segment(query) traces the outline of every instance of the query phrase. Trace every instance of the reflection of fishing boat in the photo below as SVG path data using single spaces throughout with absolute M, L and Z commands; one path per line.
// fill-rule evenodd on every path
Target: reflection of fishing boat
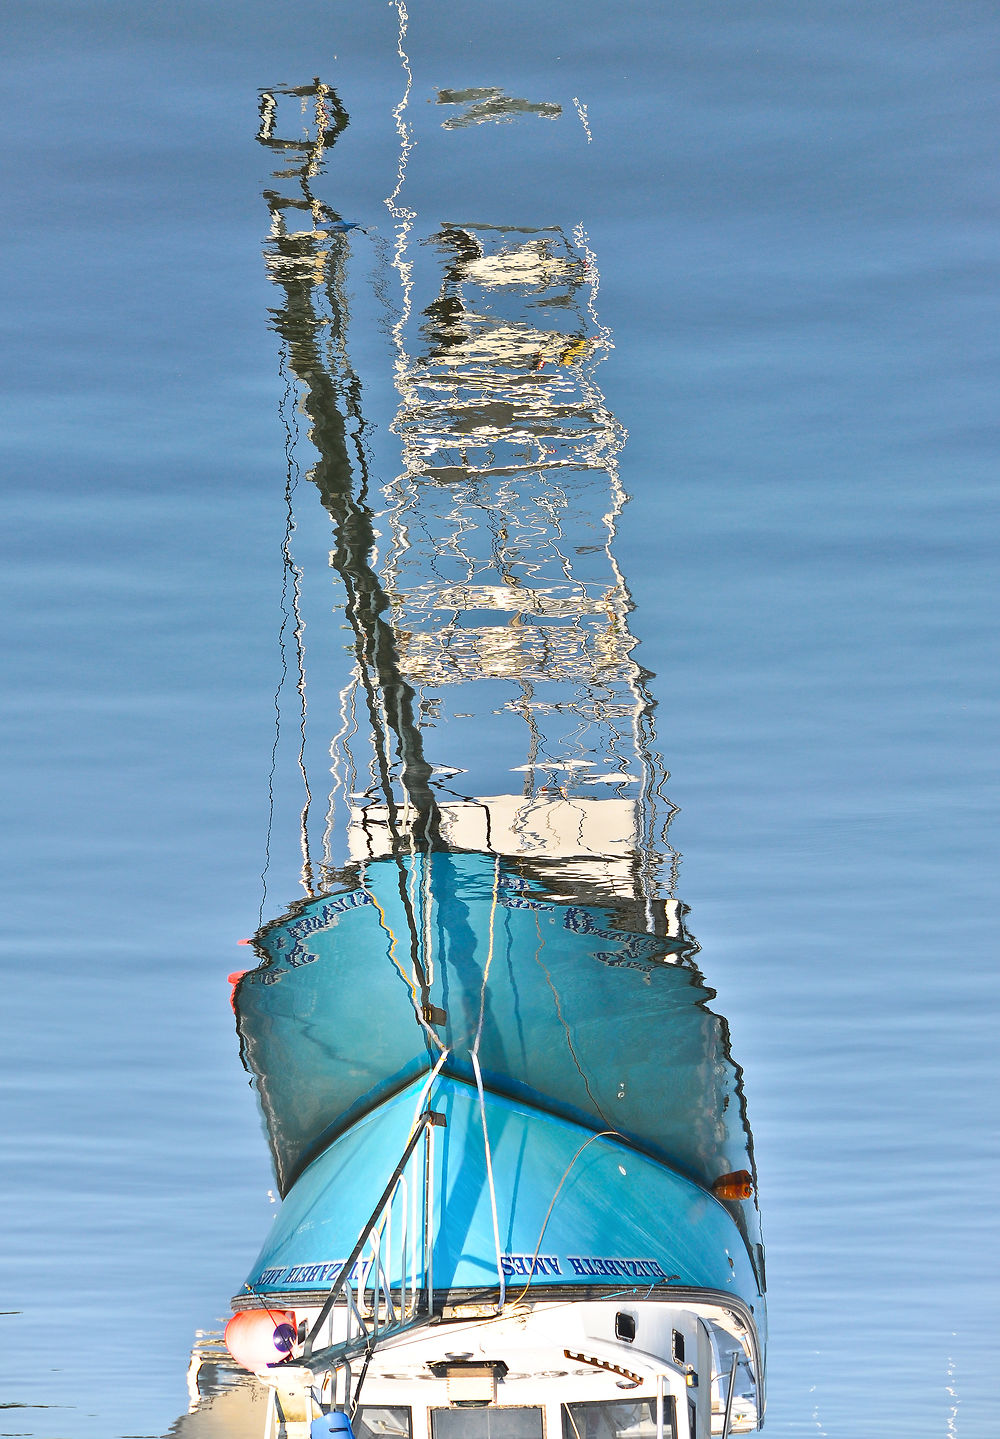
M 593 379 L 602 339 L 594 307 L 595 265 L 582 236 L 483 226 L 447 227 L 434 237 L 443 271 L 439 291 L 423 310 L 424 355 L 410 362 L 397 326 L 404 475 L 390 491 L 391 552 L 377 573 L 362 450 L 358 382 L 343 358 L 342 281 L 349 240 L 308 187 L 347 116 L 320 82 L 293 94 L 317 108 L 313 141 L 275 139 L 280 95 L 264 97 L 262 139 L 298 162 L 304 200 L 268 196 L 274 223 L 269 264 L 285 300 L 275 317 L 320 459 L 311 473 L 337 531 L 333 557 L 354 639 L 354 675 L 341 712 L 367 712 L 370 786 L 343 724 L 334 767 L 350 797 L 345 854 L 314 888 L 303 816 L 309 894 L 254 938 L 260 963 L 237 982 L 234 997 L 243 1052 L 259 1093 L 284 1203 L 240 1294 L 226 1335 L 233 1355 L 270 1388 L 269 1433 L 333 1433 L 350 1418 L 356 1435 L 425 1439 L 693 1439 L 756 1428 L 763 1413 L 764 1279 L 749 1132 L 725 1024 L 710 1011 L 679 901 L 657 891 L 659 784 L 643 673 L 631 657 L 628 593 L 609 549 L 621 497 L 614 465 L 620 432 Z M 449 710 L 449 767 L 435 769 L 424 754 L 426 721 Z M 340 350 L 320 351 L 317 294 Z M 310 212 L 311 230 L 290 232 L 284 216 L 296 207 Z M 523 793 L 504 792 L 509 774 L 523 776 Z M 487 748 L 476 724 L 492 714 Z

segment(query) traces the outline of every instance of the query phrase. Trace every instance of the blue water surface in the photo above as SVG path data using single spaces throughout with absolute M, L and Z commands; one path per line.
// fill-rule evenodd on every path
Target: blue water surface
M 995 407 L 997 335 L 995 7 L 873 3 L 523 4 L 411 2 L 406 40 L 420 133 L 404 193 L 425 223 L 518 215 L 584 224 L 601 272 L 600 317 L 615 339 L 600 384 L 628 434 L 617 558 L 638 606 L 632 622 L 656 698 L 691 924 L 746 1076 L 769 1254 L 769 1431 L 781 1436 L 989 1439 L 995 1432 L 996 975 L 988 885 L 996 863 Z M 378 3 L 34 3 L 5 15 L 4 582 L 6 623 L 3 1128 L 5 1247 L 0 1434 L 66 1439 L 163 1434 L 188 1404 L 183 1374 L 196 1330 L 216 1327 L 268 1227 L 273 1176 L 238 1052 L 226 982 L 260 913 L 278 651 L 286 465 L 272 293 L 262 259 L 266 157 L 254 142 L 259 88 L 325 78 L 352 115 L 335 157 L 337 209 L 360 224 L 353 359 L 366 378 L 384 481 L 393 471 L 391 356 L 370 284 L 400 153 L 393 111 L 404 91 L 396 6 Z M 564 111 L 489 129 L 489 190 L 476 151 L 427 107 L 440 87 L 494 86 Z M 278 770 L 269 914 L 299 895 L 294 764 Z M 328 520 L 303 506 L 298 551 L 318 592 L 330 545 Z

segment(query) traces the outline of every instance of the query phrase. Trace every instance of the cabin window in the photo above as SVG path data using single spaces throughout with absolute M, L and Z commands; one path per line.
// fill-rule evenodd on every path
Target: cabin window
M 576 1403 L 562 1406 L 563 1439 L 656 1439 L 657 1431 L 655 1398 L 631 1401 Z M 663 1429 L 664 1439 L 674 1439 L 676 1428 L 674 1420 L 674 1402 L 672 1396 L 664 1395 Z
M 544 1439 L 543 1412 L 541 1408 L 490 1405 L 478 1408 L 443 1408 L 431 1410 L 431 1425 L 432 1439 Z
M 617 1312 L 615 1320 L 615 1334 L 618 1339 L 631 1343 L 636 1339 L 636 1316 L 627 1312 Z
M 409 1407 L 395 1406 L 390 1407 L 362 1405 L 352 1420 L 352 1428 L 355 1439 L 411 1439 L 412 1431 L 411 1411 Z

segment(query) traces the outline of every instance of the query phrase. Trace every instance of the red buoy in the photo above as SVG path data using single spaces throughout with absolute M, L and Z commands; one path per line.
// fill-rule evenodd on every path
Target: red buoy
M 235 1361 L 243 1367 L 253 1372 L 258 1372 L 289 1357 L 295 1342 L 297 1330 L 296 1314 L 291 1311 L 261 1308 L 239 1312 L 228 1322 L 224 1334 L 224 1343 Z

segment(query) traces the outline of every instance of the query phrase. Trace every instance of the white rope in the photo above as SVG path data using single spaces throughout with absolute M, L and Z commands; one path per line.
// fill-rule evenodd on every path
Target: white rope
M 496 1256 L 496 1263 L 499 1285 L 499 1301 L 497 1307 L 498 1314 L 503 1310 L 506 1300 L 505 1277 L 502 1264 L 497 1210 L 490 1145 L 486 1118 L 485 1099 L 480 1067 L 477 1053 L 474 1048 L 470 1053 L 477 1083 L 483 1132 L 486 1169 L 490 1196 Z
M 491 1152 L 486 1115 L 484 1091 L 478 1054 L 483 1030 L 488 980 L 494 952 L 495 936 L 495 924 L 500 878 L 500 858 L 498 854 L 494 864 L 493 890 L 489 924 L 488 949 L 482 977 L 478 1022 L 473 1045 L 469 1052 L 475 1074 L 479 1098 L 484 1144 L 485 1161 L 490 1197 L 499 1290 L 498 1314 L 502 1312 L 506 1301 L 506 1287 L 501 1255 L 498 1218 Z
M 474 1059 L 478 1054 L 483 1030 L 488 980 L 493 959 L 495 942 L 495 925 L 500 879 L 500 856 L 497 855 L 494 864 L 493 888 L 488 933 L 488 948 L 482 976 L 478 1022 L 472 1052 Z
M 420 1092 L 409 1133 L 411 1137 L 415 1130 L 432 1085 L 449 1056 L 450 1050 L 445 1048 L 437 1060 Z

